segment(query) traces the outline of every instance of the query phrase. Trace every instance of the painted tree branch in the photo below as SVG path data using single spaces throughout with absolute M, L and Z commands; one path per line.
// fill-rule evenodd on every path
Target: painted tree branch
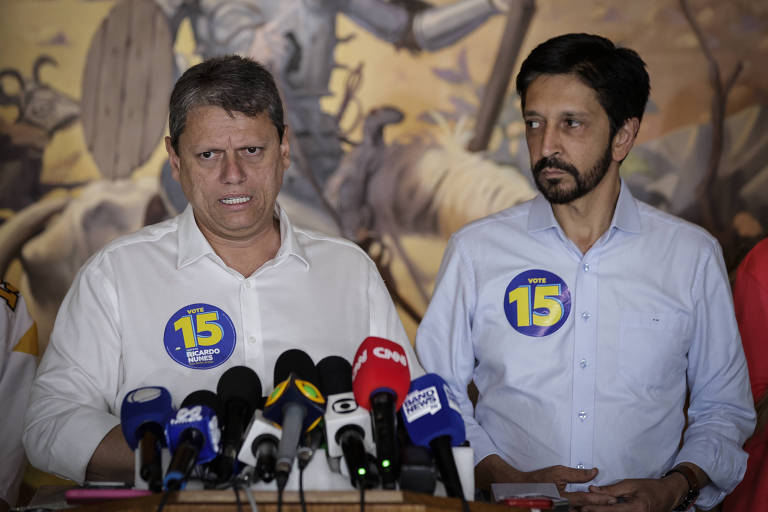
M 714 195 L 724 145 L 727 98 L 731 90 L 743 68 L 743 64 L 740 60 L 732 73 L 725 82 L 722 81 L 720 67 L 706 42 L 703 31 L 691 11 L 688 0 L 680 0 L 680 6 L 696 37 L 700 47 L 709 65 L 709 78 L 713 91 L 711 103 L 711 122 L 712 126 L 711 147 L 705 174 L 696 191 L 702 225 L 718 238 L 725 252 L 729 253 L 735 243 L 733 226 L 730 220 L 733 212 L 727 212 L 720 218 L 725 219 L 721 224 L 716 216 Z

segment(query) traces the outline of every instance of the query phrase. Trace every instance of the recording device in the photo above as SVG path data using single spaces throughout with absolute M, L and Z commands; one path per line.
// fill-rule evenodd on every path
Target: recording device
M 452 446 L 460 446 L 466 439 L 464 422 L 457 406 L 453 400 L 444 380 L 436 374 L 430 372 L 412 381 L 409 392 L 405 398 L 401 412 L 406 430 L 414 445 L 430 448 L 435 458 L 437 466 L 448 496 L 465 499 L 452 449 Z
M 176 414 L 166 424 L 165 432 L 169 448 L 173 456 L 165 476 L 164 485 L 166 489 L 175 490 L 183 488 L 192 469 L 195 465 L 205 463 L 214 459 L 218 453 L 221 435 L 218 418 L 221 408 L 220 400 L 216 394 L 208 390 L 200 390 L 192 393 L 185 398 Z
M 264 418 L 261 410 L 256 410 L 249 426 L 237 459 L 255 468 L 255 472 L 261 481 L 269 484 L 275 477 L 275 466 L 277 458 L 277 451 L 282 432 L 280 426 Z
M 437 477 L 434 465 L 434 459 L 428 449 L 423 447 L 405 443 L 401 448 L 401 469 L 399 477 L 399 486 L 400 490 L 410 491 L 434 495 L 437 485 Z
M 261 383 L 256 373 L 251 369 L 245 366 L 234 366 L 223 373 L 218 382 L 217 389 L 217 394 L 222 405 L 221 429 L 222 433 L 222 447 L 220 455 L 212 462 L 213 468 L 219 482 L 227 481 L 235 471 L 235 461 L 242 444 L 246 428 L 261 400 Z
M 299 376 L 309 377 L 317 382 L 314 364 L 308 354 L 298 349 L 291 349 L 280 355 L 275 366 L 275 388 L 266 400 L 263 415 L 267 419 L 282 426 L 282 433 L 279 443 L 275 467 L 278 489 L 282 490 L 287 482 L 297 451 L 301 434 L 314 428 L 322 418 L 325 408 L 325 401 L 322 395 L 312 382 Z
M 338 356 L 328 356 L 320 361 L 317 366 L 318 376 L 318 386 L 322 394 L 326 397 L 327 403 L 324 421 L 328 457 L 343 457 L 348 470 L 351 484 L 355 487 L 363 486 L 368 487 L 376 484 L 375 472 L 372 474 L 368 459 L 368 452 L 375 453 L 371 425 L 370 414 L 356 403 L 352 389 L 352 368 L 348 361 Z
M 157 492 L 162 491 L 162 449 L 166 444 L 164 432 L 164 425 L 173 412 L 171 397 L 167 389 L 157 386 L 149 386 L 135 389 L 126 395 L 121 405 L 121 427 L 126 440 L 131 449 L 135 451 L 139 448 L 139 476 L 147 483 L 150 490 Z
M 395 429 L 395 414 L 400 407 L 409 389 L 410 375 L 406 353 L 400 345 L 392 341 L 376 337 L 368 337 L 362 342 L 355 355 L 352 378 L 354 397 L 358 404 L 371 412 L 378 469 L 384 488 L 394 488 L 399 472 L 399 453 Z

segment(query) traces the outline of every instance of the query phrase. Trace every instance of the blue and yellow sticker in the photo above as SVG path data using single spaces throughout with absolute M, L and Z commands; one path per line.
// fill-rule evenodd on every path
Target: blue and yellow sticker
M 555 274 L 542 269 L 534 269 L 522 272 L 513 278 L 508 285 L 504 295 L 503 304 L 506 317 L 511 326 L 517 331 L 527 336 L 536 337 L 544 337 L 557 331 L 565 322 L 569 315 L 571 307 L 570 293 L 565 281 Z
M 236 342 L 236 331 L 230 318 L 222 309 L 209 304 L 198 303 L 188 305 L 178 310 L 168 321 L 165 328 L 163 340 L 166 351 L 173 360 L 186 367 L 196 369 L 208 369 L 216 367 L 228 360 L 234 350 Z

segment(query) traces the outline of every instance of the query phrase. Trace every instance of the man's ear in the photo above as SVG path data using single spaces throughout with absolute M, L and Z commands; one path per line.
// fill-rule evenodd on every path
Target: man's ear
M 178 182 L 180 181 L 179 173 L 180 165 L 179 158 L 171 143 L 171 138 L 167 135 L 164 140 L 167 153 L 168 153 L 171 170 L 171 174 L 174 180 Z
M 640 126 L 640 122 L 638 118 L 634 117 L 626 120 L 614 136 L 612 142 L 612 148 L 613 160 L 620 162 L 626 158 L 634 143 Z
M 281 162 L 283 166 L 283 170 L 287 170 L 291 163 L 290 154 L 290 142 L 289 142 L 291 134 L 288 125 L 285 125 L 282 138 L 279 149 L 280 153 Z

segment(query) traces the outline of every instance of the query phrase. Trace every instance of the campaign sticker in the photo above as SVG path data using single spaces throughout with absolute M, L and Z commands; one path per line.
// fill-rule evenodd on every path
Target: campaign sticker
M 236 334 L 234 326 L 229 316 L 221 309 L 212 305 L 201 303 L 186 306 L 178 310 L 167 322 L 164 333 L 164 345 L 169 356 L 178 363 L 186 367 L 196 369 L 207 369 L 216 367 L 228 360 L 234 350 L 236 342 Z
M 569 315 L 571 307 L 570 293 L 565 281 L 555 274 L 541 269 L 534 269 L 520 273 L 510 281 L 506 289 L 503 300 L 504 309 L 507 320 L 514 329 L 524 335 L 534 337 L 544 337 L 557 331 L 565 322 Z

